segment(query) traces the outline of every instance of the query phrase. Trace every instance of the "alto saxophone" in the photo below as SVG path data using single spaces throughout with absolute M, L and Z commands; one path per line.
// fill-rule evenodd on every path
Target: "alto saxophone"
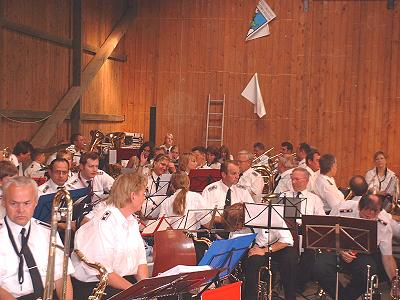
M 90 267 L 94 268 L 94 269 L 98 270 L 99 274 L 99 282 L 97 286 L 93 289 L 92 293 L 88 298 L 88 300 L 101 300 L 101 299 L 105 294 L 106 296 L 105 290 L 108 280 L 108 273 L 105 267 L 99 263 L 97 262 L 93 263 L 88 261 L 86 257 L 80 250 L 76 249 L 74 251 L 80 260 Z

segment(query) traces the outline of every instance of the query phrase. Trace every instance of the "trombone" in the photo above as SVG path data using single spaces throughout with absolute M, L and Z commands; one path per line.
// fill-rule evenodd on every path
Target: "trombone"
M 45 285 L 43 295 L 43 297 L 37 300 L 52 300 L 55 286 L 54 271 L 55 273 L 55 266 L 56 248 L 63 250 L 64 254 L 63 253 L 62 286 L 62 296 L 60 300 L 66 300 L 68 268 L 68 263 L 70 251 L 71 230 L 73 206 L 73 202 L 72 198 L 67 190 L 61 188 L 55 195 L 53 202 L 51 214 L 51 227 L 49 249 L 48 262 Z M 62 215 L 66 215 L 66 227 L 65 232 L 64 247 L 57 244 L 57 236 L 58 216 Z M 64 202 L 66 207 L 62 207 Z

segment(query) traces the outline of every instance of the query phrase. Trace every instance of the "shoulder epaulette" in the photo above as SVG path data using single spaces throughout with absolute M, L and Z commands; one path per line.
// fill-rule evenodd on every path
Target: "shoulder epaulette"
M 106 211 L 103 215 L 101 219 L 102 221 L 106 221 L 109 217 L 111 214 L 111 212 L 110 211 Z
M 377 221 L 383 225 L 386 226 L 388 223 L 384 221 L 383 220 L 378 218 Z
M 71 185 L 72 185 L 78 182 L 78 179 L 76 179 L 72 182 L 68 184 Z
M 327 179 L 328 183 L 331 185 L 332 185 L 334 184 Z
M 47 228 L 48 229 L 52 228 L 51 227 L 51 225 L 45 222 L 38 220 L 36 220 L 36 224 L 40 225 Z
M 104 172 L 103 171 L 99 171 L 98 170 L 97 175 L 103 175 Z
M 258 172 L 254 171 L 252 172 L 253 176 L 260 176 L 260 174 Z
M 31 168 L 34 168 L 34 166 L 35 165 L 31 164 Z
M 352 213 L 353 211 L 353 209 L 340 209 L 339 212 L 342 213 Z
M 246 189 L 246 187 L 240 184 L 236 184 L 237 187 L 243 189 L 247 190 Z
M 47 185 L 43 188 L 42 192 L 44 193 L 49 189 L 49 185 Z
M 210 187 L 206 190 L 211 191 L 217 189 L 217 185 L 214 185 Z

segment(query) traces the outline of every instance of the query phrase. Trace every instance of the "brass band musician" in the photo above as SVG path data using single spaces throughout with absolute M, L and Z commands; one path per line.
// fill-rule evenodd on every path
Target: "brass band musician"
M 381 193 L 385 195 L 388 194 L 393 195 L 396 188 L 397 183 L 397 179 L 395 173 L 387 167 L 387 155 L 382 151 L 377 151 L 373 156 L 375 167 L 371 169 L 366 173 L 365 178 L 368 184 L 369 188 Z

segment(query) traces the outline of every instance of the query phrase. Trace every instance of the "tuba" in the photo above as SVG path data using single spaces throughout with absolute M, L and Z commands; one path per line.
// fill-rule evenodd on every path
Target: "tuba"
M 52 206 L 51 217 L 51 224 L 50 239 L 46 279 L 43 296 L 40 300 L 52 300 L 55 286 L 54 272 L 55 268 L 56 249 L 60 248 L 64 250 L 63 260 L 62 279 L 63 282 L 62 287 L 62 297 L 60 300 L 66 299 L 68 262 L 70 251 L 71 230 L 73 206 L 73 201 L 68 191 L 64 189 L 60 189 L 55 195 Z M 57 236 L 58 216 L 66 214 L 66 223 L 64 247 L 57 245 Z M 61 207 L 65 201 L 66 207 Z
M 108 273 L 105 267 L 99 263 L 98 262 L 92 263 L 88 261 L 86 257 L 80 250 L 76 249 L 74 251 L 75 253 L 81 261 L 85 263 L 86 265 L 95 269 L 99 272 L 99 282 L 97 286 L 93 289 L 92 293 L 88 298 L 88 300 L 101 300 L 104 295 L 106 295 L 106 293 L 104 292 L 107 285 L 108 279 Z

